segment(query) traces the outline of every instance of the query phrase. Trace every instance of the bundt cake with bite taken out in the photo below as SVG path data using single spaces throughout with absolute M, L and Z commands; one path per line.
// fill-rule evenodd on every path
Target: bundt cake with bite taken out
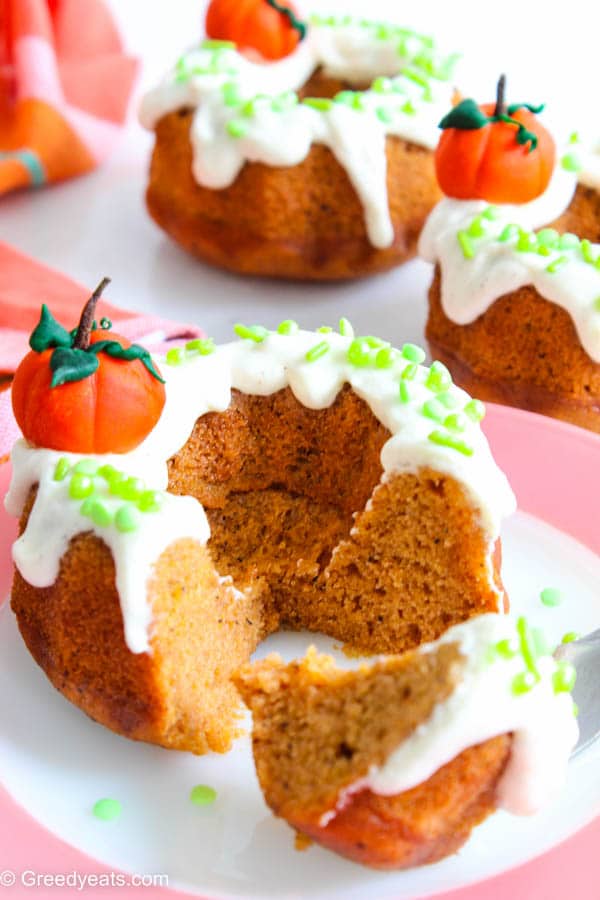
M 123 350 L 116 339 L 73 348 L 73 335 L 56 324 L 46 310 L 42 336 L 37 328 L 23 372 L 34 363 L 45 378 L 45 398 L 65 442 L 43 447 L 30 435 L 28 409 L 22 411 L 23 436 L 12 453 L 13 478 L 6 505 L 21 521 L 21 533 L 12 550 L 16 568 L 11 602 L 27 646 L 54 685 L 91 717 L 127 737 L 200 753 L 226 750 L 235 736 L 241 701 L 231 678 L 265 636 L 282 627 L 321 631 L 366 653 L 399 652 L 438 637 L 447 627 L 485 612 L 504 610 L 506 600 L 500 576 L 500 523 L 514 508 L 514 496 L 494 461 L 480 426 L 484 406 L 454 386 L 443 365 L 422 366 L 424 351 L 409 343 L 399 351 L 374 336 L 356 336 L 344 318 L 339 330 L 303 331 L 287 320 L 276 330 L 236 325 L 239 340 L 218 347 L 209 339 L 195 340 L 155 364 L 140 348 Z M 95 397 L 113 426 L 114 446 L 91 447 L 78 441 L 99 420 L 97 407 L 81 405 L 75 430 L 63 433 L 62 414 L 110 361 L 123 375 Z M 140 368 L 152 411 L 159 377 L 164 377 L 164 407 L 156 425 L 150 417 L 134 448 L 118 453 L 122 411 L 128 411 L 135 366 Z M 72 382 L 51 384 L 62 362 L 71 361 Z
M 338 669 L 331 658 L 310 650 L 305 659 L 287 665 L 276 655 L 244 667 L 234 679 L 253 715 L 253 752 L 259 783 L 269 808 L 298 831 L 339 854 L 374 868 L 405 868 L 435 862 L 459 849 L 474 828 L 499 807 L 517 814 L 530 814 L 551 800 L 564 781 L 567 761 L 579 735 L 570 690 L 575 679 L 572 667 L 553 661 L 525 620 L 489 614 L 451 628 L 440 640 L 400 656 L 390 656 L 353 670 Z

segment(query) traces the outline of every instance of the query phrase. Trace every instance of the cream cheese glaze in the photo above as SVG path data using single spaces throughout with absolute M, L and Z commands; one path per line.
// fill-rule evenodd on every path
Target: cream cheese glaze
M 561 667 L 548 652 L 540 654 L 529 647 L 536 675 L 525 661 L 524 642 L 533 644 L 533 637 L 524 619 L 516 623 L 512 617 L 487 614 L 451 628 L 436 642 L 422 646 L 418 652 L 428 654 L 444 643 L 457 643 L 465 662 L 459 682 L 449 697 L 436 706 L 430 718 L 419 726 L 391 755 L 381 767 L 374 767 L 365 778 L 345 791 L 338 804 L 341 808 L 350 794 L 367 787 L 381 796 L 398 794 L 424 782 L 440 768 L 466 749 L 499 735 L 512 733 L 512 745 L 509 760 L 499 782 L 496 799 L 498 807 L 517 815 L 531 815 L 551 800 L 564 784 L 568 759 L 577 741 L 579 733 L 572 698 L 560 676 Z M 329 812 L 324 818 L 325 824 L 333 815 Z
M 394 236 L 387 195 L 386 136 L 391 135 L 434 149 L 439 139 L 438 123 L 451 105 L 453 89 L 449 81 L 454 57 L 442 60 L 430 39 L 396 26 L 348 20 L 316 19 L 308 30 L 308 36 L 291 56 L 272 64 L 256 63 L 234 49 L 208 41 L 184 55 L 163 82 L 143 98 L 140 114 L 142 124 L 151 130 L 166 113 L 186 108 L 195 109 L 190 130 L 194 177 L 201 186 L 220 190 L 232 184 L 246 162 L 261 162 L 271 166 L 295 166 L 307 157 L 313 142 L 327 146 L 345 169 L 363 205 L 368 236 L 375 248 L 390 247 Z M 360 87 L 376 79 L 370 89 L 359 93 L 345 91 L 335 100 L 299 101 L 296 92 L 320 66 L 327 73 Z
M 531 284 L 541 296 L 565 309 L 572 319 L 583 348 L 595 362 L 600 362 L 600 309 L 597 303 L 600 293 L 600 269 L 596 263 L 600 256 L 600 245 L 593 245 L 572 235 L 561 236 L 547 228 L 537 233 L 526 231 L 536 219 L 526 211 L 510 206 L 490 208 L 493 218 L 486 217 L 490 209 L 484 201 L 462 201 L 444 198 L 432 212 L 421 235 L 419 246 L 419 255 L 433 263 L 439 263 L 441 274 L 441 301 L 445 314 L 455 323 L 465 325 L 479 318 L 499 297 Z
M 189 537 L 206 544 L 211 532 L 202 506 L 193 498 L 163 494 L 159 510 L 136 514 L 136 530 L 124 532 L 115 527 L 116 515 L 124 500 L 111 494 L 107 480 L 95 476 L 96 494 L 107 514 L 94 521 L 93 514 L 70 496 L 66 477 L 56 480 L 57 466 L 64 457 L 63 469 L 78 464 L 94 467 L 113 466 L 132 477 L 143 479 L 147 488 L 165 492 L 168 482 L 167 461 L 184 446 L 198 417 L 210 411 L 225 411 L 230 403 L 232 389 L 264 397 L 289 386 L 300 403 L 311 409 L 327 409 L 347 382 L 391 433 L 381 453 L 384 480 L 395 472 L 413 472 L 425 466 L 455 478 L 464 488 L 479 515 L 492 554 L 502 519 L 514 511 L 515 499 L 506 479 L 494 461 L 478 420 L 481 414 L 465 392 L 452 384 L 445 369 L 418 365 L 375 339 L 356 339 L 350 334 L 303 332 L 283 334 L 260 329 L 257 340 L 245 339 L 217 347 L 210 355 L 184 354 L 182 364 L 173 366 L 158 360 L 166 379 L 166 403 L 161 418 L 146 440 L 129 454 L 88 457 L 37 448 L 19 440 L 12 453 L 13 477 L 5 508 L 14 516 L 20 516 L 31 488 L 38 484 L 38 493 L 25 531 L 12 548 L 15 564 L 26 581 L 39 588 L 51 585 L 57 577 L 61 558 L 75 534 L 92 531 L 110 547 L 113 555 L 128 647 L 135 653 L 150 651 L 151 618 L 145 586 L 162 551 L 179 537 Z M 364 353 L 359 366 L 350 361 L 357 349 Z M 322 355 L 308 361 L 318 346 Z

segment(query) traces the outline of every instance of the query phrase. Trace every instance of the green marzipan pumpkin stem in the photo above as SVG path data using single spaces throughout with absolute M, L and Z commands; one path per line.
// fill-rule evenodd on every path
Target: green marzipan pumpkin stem
M 497 90 L 496 103 L 494 111 L 494 117 L 499 117 L 505 114 L 505 97 L 506 79 L 506 75 L 502 74 L 499 79 L 497 85 Z
M 286 6 L 277 2 L 277 0 L 264 0 L 268 5 L 287 18 L 292 28 L 297 31 L 301 41 L 305 38 L 307 30 L 306 24 L 298 19 L 293 12 L 293 11 Z
M 90 345 L 90 338 L 93 326 L 96 306 L 102 294 L 106 287 L 110 282 L 110 278 L 104 277 L 94 291 L 83 309 L 72 347 L 75 349 L 87 350 Z

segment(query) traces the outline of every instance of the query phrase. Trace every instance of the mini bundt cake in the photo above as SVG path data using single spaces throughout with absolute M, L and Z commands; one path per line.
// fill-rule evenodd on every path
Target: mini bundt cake
M 92 333 L 87 347 L 58 325 L 46 309 L 14 384 L 23 404 L 14 410 L 25 435 L 12 453 L 13 479 L 6 507 L 21 520 L 21 534 L 13 549 L 16 571 L 11 602 L 27 645 L 54 685 L 94 719 L 129 737 L 196 752 L 227 749 L 234 735 L 240 702 L 231 678 L 264 636 L 281 627 L 319 631 L 367 652 L 398 652 L 439 636 L 450 625 L 506 605 L 500 577 L 499 522 L 514 509 L 514 498 L 479 426 L 484 406 L 454 386 L 444 366 L 423 367 L 424 352 L 410 343 L 399 352 L 375 337 L 355 337 L 346 319 L 339 331 L 306 332 L 288 320 L 274 333 L 260 327 L 236 326 L 240 341 L 218 347 L 206 339 L 170 352 L 159 365 L 166 378 L 166 401 L 157 425 L 153 421 L 159 372 L 145 350 L 122 347 L 110 331 Z M 130 385 L 141 377 L 152 398 L 146 438 L 128 453 L 90 450 L 86 425 L 110 420 L 116 448 L 121 439 L 120 408 L 127 410 Z M 30 403 L 52 405 L 57 426 L 48 430 L 48 448 L 33 444 Z M 122 372 L 121 382 L 104 391 L 115 366 Z M 96 407 L 79 402 L 91 390 Z M 27 390 L 35 368 L 36 391 Z
M 156 134 L 146 201 L 153 219 L 184 248 L 207 262 L 239 273 L 299 279 L 345 279 L 371 274 L 401 263 L 413 255 L 425 219 L 441 195 L 435 179 L 432 150 L 437 142 L 437 123 L 453 97 L 451 78 L 454 57 L 442 58 L 429 38 L 396 26 L 347 18 L 313 17 L 304 38 L 285 59 L 260 61 L 229 41 L 208 39 L 182 57 L 163 83 L 144 97 L 140 121 Z M 233 25 L 228 34 L 236 40 L 240 37 Z
M 470 100 L 472 120 L 457 118 L 460 105 L 441 123 L 445 130 L 439 147 L 438 168 L 442 188 L 449 195 L 434 209 L 421 235 L 419 253 L 437 267 L 429 294 L 429 314 L 426 332 L 432 354 L 446 364 L 458 384 L 486 400 L 517 406 L 564 420 L 600 432 L 600 245 L 600 199 L 592 165 L 585 167 L 586 156 L 575 134 L 557 163 L 547 134 L 531 112 L 527 112 L 527 129 L 486 115 Z M 487 140 L 481 164 L 480 143 Z
M 552 799 L 564 780 L 567 761 L 579 735 L 570 691 L 574 682 L 574 669 L 565 663 L 555 663 L 525 620 L 489 614 L 451 628 L 440 640 L 400 656 L 391 656 L 355 670 L 338 670 L 331 658 L 310 652 L 304 660 L 285 665 L 277 655 L 242 668 L 235 680 L 253 715 L 253 751 L 258 779 L 268 806 L 297 830 L 339 854 L 375 868 L 404 868 L 434 862 L 459 849 L 476 826 L 498 807 L 517 814 L 531 814 Z

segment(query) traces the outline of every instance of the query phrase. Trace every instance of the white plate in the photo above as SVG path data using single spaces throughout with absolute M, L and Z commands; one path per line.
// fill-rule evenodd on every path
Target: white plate
M 303 852 L 295 851 L 293 832 L 266 809 L 254 772 L 248 738 L 240 739 L 228 755 L 199 757 L 126 741 L 92 722 L 54 690 L 29 656 L 7 604 L 0 612 L 0 753 L 3 785 L 32 816 L 62 839 L 109 866 L 129 872 L 169 874 L 169 886 L 217 898 L 329 898 L 333 900 L 413 898 L 462 886 L 506 870 L 547 850 L 590 821 L 600 809 L 600 781 L 597 776 L 600 748 L 596 745 L 571 763 L 566 788 L 554 807 L 526 820 L 498 813 L 476 830 L 462 852 L 436 865 L 399 873 L 379 873 L 357 866 L 315 846 Z M 515 612 L 524 612 L 556 642 L 567 631 L 585 632 L 600 626 L 600 558 L 570 537 L 525 513 L 517 513 L 506 525 L 503 540 L 505 581 Z M 333 650 L 332 641 L 312 635 L 288 633 L 273 636 L 260 647 L 260 656 L 275 649 L 288 658 L 302 654 L 309 640 L 326 650 Z M 100 797 L 115 797 L 124 805 L 121 819 L 108 823 L 96 820 L 90 810 Z M 213 807 L 197 808 L 188 800 L 190 789 L 200 782 L 215 787 L 219 795 Z M 546 586 L 559 587 L 566 598 L 560 607 L 549 609 L 540 604 L 539 591 Z M 352 665 L 338 652 L 341 664 Z

